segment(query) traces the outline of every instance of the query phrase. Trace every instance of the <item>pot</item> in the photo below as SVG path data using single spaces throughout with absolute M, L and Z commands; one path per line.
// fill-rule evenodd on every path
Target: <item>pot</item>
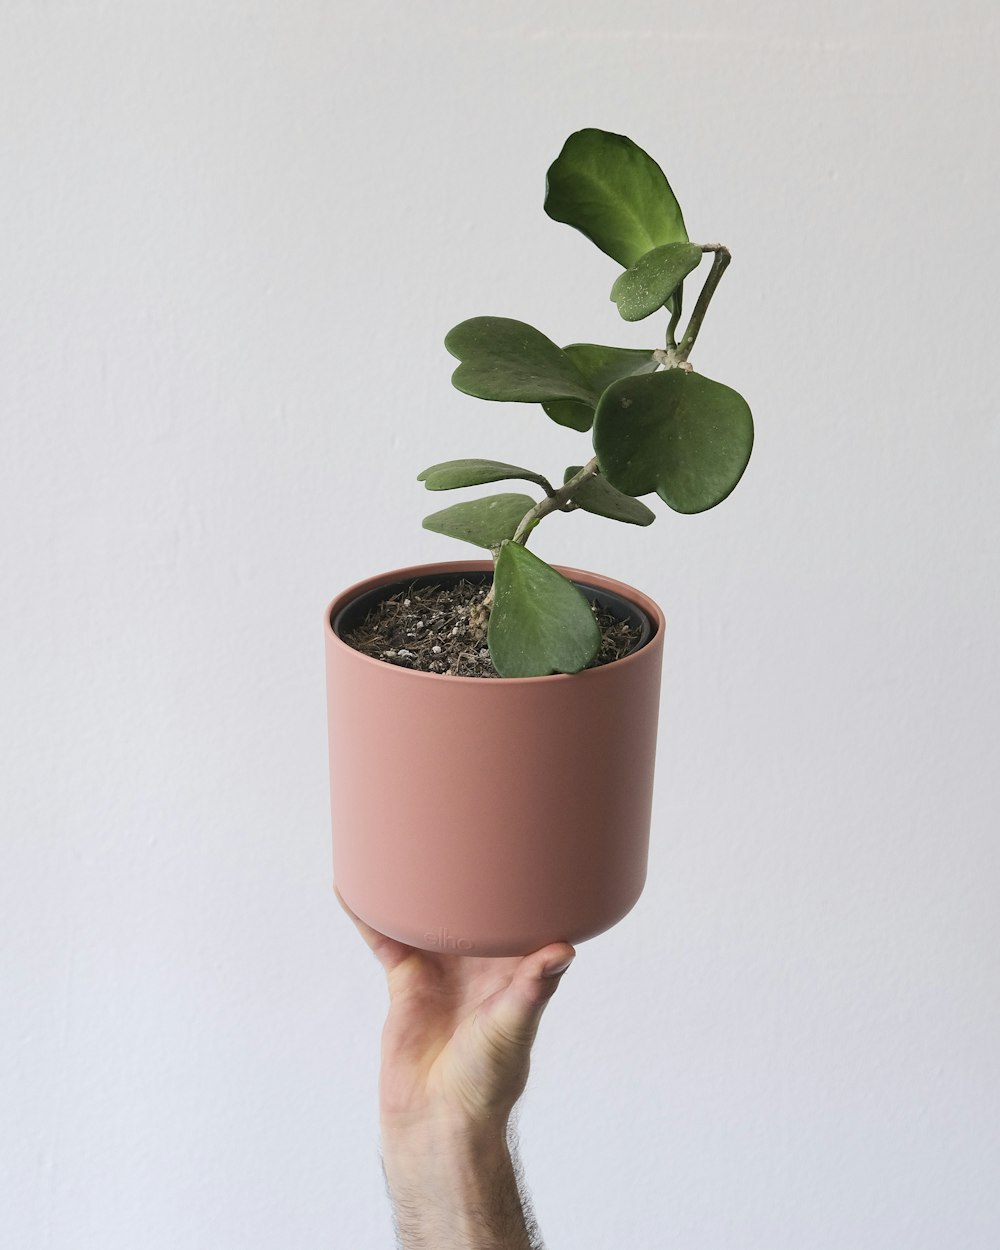
M 372 659 L 341 640 L 364 596 L 417 580 L 492 573 L 491 561 L 419 565 L 359 582 L 332 601 L 324 617 L 334 875 L 340 893 L 354 912 L 376 930 L 419 949 L 481 956 L 524 955 L 556 940 L 578 943 L 609 929 L 633 908 L 645 883 L 665 620 L 659 607 L 643 593 L 609 578 L 565 567 L 558 570 L 606 602 L 618 596 L 649 621 L 648 639 L 623 658 L 576 674 L 521 678 L 470 678 L 419 672 Z

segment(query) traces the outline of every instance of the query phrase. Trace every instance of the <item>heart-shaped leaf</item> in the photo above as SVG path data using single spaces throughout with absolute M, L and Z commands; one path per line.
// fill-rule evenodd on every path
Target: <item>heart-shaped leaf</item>
M 741 477 L 752 451 L 753 423 L 749 406 L 735 390 L 701 375 L 674 368 L 646 376 L 623 379 L 610 386 L 601 397 L 595 417 L 593 440 L 600 468 L 610 484 L 626 494 L 637 496 L 655 491 L 675 512 L 697 513 L 715 506 L 729 495 Z
M 577 672 L 589 666 L 600 651 L 601 633 L 589 604 L 583 594 L 572 582 L 518 543 L 504 543 L 495 562 L 494 598 L 489 621 L 487 639 L 492 661 L 501 677 L 525 677 Z
M 512 493 L 503 493 L 480 499 L 459 503 L 425 517 L 423 521 L 423 528 L 490 549 L 498 548 L 505 540 L 512 538 L 524 516 L 535 506 L 535 500 L 527 495 Z
M 647 251 L 667 243 L 686 242 L 688 238 L 681 211 L 662 170 L 651 157 L 627 137 L 596 129 L 585 129 L 570 135 L 547 175 L 545 210 L 549 216 L 576 228 L 625 268 L 629 268 Z
M 620 314 L 625 321 L 633 322 L 643 319 L 664 306 L 686 277 L 700 262 L 703 253 L 698 245 L 687 243 L 671 243 L 655 248 L 643 255 L 634 265 L 619 276 L 611 289 L 611 299 L 616 302 Z
M 545 477 L 530 470 L 502 462 L 482 459 L 459 459 L 433 465 L 418 475 L 418 481 L 423 481 L 428 490 L 445 490 L 489 483 L 502 480 L 517 479 L 531 481 L 546 488 L 550 485 Z
M 457 325 L 446 335 L 445 346 L 461 363 L 452 375 L 452 382 L 460 391 L 483 399 L 518 402 L 540 402 L 565 399 L 596 403 L 597 396 L 570 357 L 546 336 L 528 324 L 512 319 L 488 316 L 472 318 Z
M 621 377 L 651 372 L 658 367 L 651 350 L 631 349 L 592 344 L 571 344 L 564 349 L 565 353 L 574 363 L 598 397 L 614 381 Z M 582 432 L 589 431 L 593 423 L 594 405 L 571 400 L 543 404 L 543 410 L 557 423 Z
M 647 526 L 656 519 L 656 514 L 638 499 L 622 493 L 610 484 L 601 474 L 586 481 L 573 491 L 572 499 L 579 507 L 594 514 L 626 523 Z M 579 472 L 583 466 L 570 466 L 565 470 L 564 483 Z

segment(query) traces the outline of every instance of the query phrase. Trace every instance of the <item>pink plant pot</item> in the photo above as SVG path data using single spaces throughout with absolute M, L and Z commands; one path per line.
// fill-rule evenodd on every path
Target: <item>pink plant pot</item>
M 609 929 L 631 910 L 641 894 L 646 874 L 665 617 L 655 602 L 627 585 L 580 570 L 560 568 L 565 576 L 623 597 L 649 615 L 653 637 L 640 649 L 610 664 L 571 675 L 505 679 L 456 677 L 418 672 L 367 657 L 344 643 L 334 630 L 332 620 L 355 598 L 378 587 L 434 574 L 491 569 L 490 561 L 422 565 L 393 571 L 357 584 L 333 600 L 326 610 L 325 629 L 334 879 L 352 911 L 379 931 L 420 949 L 484 956 L 521 955 L 555 941 L 581 942 Z

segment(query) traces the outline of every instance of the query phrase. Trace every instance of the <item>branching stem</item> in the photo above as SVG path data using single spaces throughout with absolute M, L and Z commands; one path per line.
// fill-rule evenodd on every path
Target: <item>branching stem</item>
M 679 300 L 675 304 L 667 330 L 666 347 L 653 353 L 659 364 L 666 368 L 692 369 L 687 360 L 696 340 L 706 312 L 720 280 L 731 259 L 730 249 L 720 244 L 701 245 L 703 253 L 713 253 L 712 266 L 697 299 L 682 340 L 678 346 L 675 337 L 676 327 L 680 317 Z M 573 510 L 572 494 L 581 484 L 599 475 L 598 458 L 594 457 L 576 474 L 557 489 L 544 482 L 545 498 L 538 502 L 524 515 L 511 540 L 524 546 L 536 524 L 547 515 L 556 510 Z M 489 609 L 493 599 L 495 581 L 484 600 L 484 607 Z M 495 561 L 499 551 L 498 547 L 491 552 Z
M 526 545 L 528 536 L 536 524 L 545 516 L 560 508 L 571 499 L 573 493 L 579 486 L 599 473 L 597 458 L 594 457 L 578 472 L 553 493 L 537 503 L 522 519 L 511 541 Z
M 572 494 L 583 483 L 599 475 L 600 471 L 595 456 L 580 471 L 565 482 L 563 486 L 548 493 L 545 498 L 537 503 L 527 512 L 515 531 L 512 541 L 526 545 L 528 536 L 542 518 L 554 511 L 561 510 L 571 510 L 574 506 L 571 501 Z M 494 580 L 483 602 L 483 606 L 489 609 L 493 600 L 495 584 Z M 494 548 L 491 553 L 495 563 L 500 548 Z

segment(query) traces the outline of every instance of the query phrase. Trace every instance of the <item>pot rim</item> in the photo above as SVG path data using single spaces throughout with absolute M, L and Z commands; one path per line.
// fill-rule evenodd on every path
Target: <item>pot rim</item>
M 363 579 L 347 588 L 332 599 L 325 610 L 324 627 L 326 638 L 361 663 L 374 666 L 383 675 L 388 671 L 404 679 L 482 686 L 500 683 L 506 688 L 514 684 L 562 682 L 581 679 L 602 680 L 601 675 L 620 671 L 622 666 L 642 661 L 643 656 L 662 648 L 666 619 L 660 606 L 642 591 L 605 575 L 562 565 L 551 566 L 566 577 L 617 593 L 647 614 L 652 624 L 651 636 L 644 646 L 616 660 L 572 674 L 560 673 L 537 676 L 492 679 L 427 672 L 390 664 L 352 648 L 332 629 L 333 616 L 354 599 L 380 585 L 443 573 L 493 570 L 493 561 L 460 560 L 445 562 L 432 562 L 395 569 Z

